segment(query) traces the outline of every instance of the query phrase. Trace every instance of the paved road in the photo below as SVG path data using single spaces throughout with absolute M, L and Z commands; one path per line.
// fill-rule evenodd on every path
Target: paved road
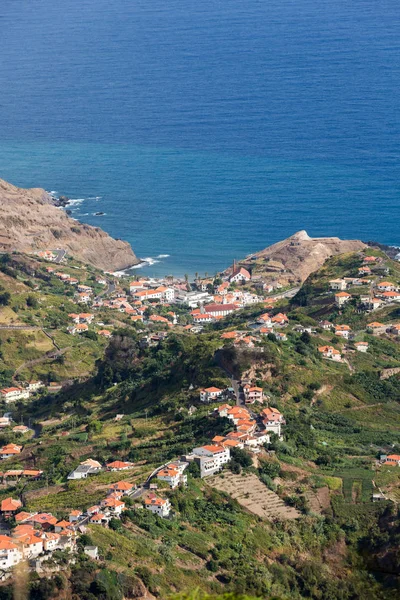
M 33 326 L 23 325 L 20 326 L 16 325 L 0 325 L 0 329 L 5 330 L 25 330 L 29 331 L 40 330 L 41 328 L 37 326 Z
M 53 262 L 57 264 L 60 264 L 63 260 L 67 253 L 67 251 L 62 249 L 57 249 L 52 251 L 57 255 Z
M 295 287 L 297 288 L 292 288 L 282 293 L 270 294 L 269 297 L 278 299 L 295 297 L 296 293 L 300 290 L 300 287 Z

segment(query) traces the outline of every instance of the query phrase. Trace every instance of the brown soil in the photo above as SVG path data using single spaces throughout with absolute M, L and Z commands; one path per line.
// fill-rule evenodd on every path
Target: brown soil
M 209 479 L 208 483 L 219 490 L 226 493 L 238 501 L 241 506 L 256 515 L 269 520 L 280 519 L 280 520 L 297 518 L 301 515 L 296 509 L 285 505 L 283 501 L 279 496 L 269 489 L 253 474 L 249 474 L 244 476 L 231 473 L 224 473 L 224 477 L 218 476 Z

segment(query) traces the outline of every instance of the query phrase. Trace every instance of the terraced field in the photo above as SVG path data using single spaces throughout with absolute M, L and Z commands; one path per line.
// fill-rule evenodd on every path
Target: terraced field
M 209 479 L 208 483 L 217 489 L 226 493 L 239 502 L 239 504 L 254 514 L 261 517 L 269 520 L 280 519 L 294 519 L 299 517 L 300 513 L 294 508 L 286 506 L 279 496 L 267 488 L 254 474 L 240 475 L 236 475 L 232 473 L 224 473 L 224 476 L 217 476 Z

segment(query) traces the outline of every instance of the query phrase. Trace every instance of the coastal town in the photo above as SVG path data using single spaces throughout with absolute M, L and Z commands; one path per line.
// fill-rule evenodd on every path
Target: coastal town
M 117 533 L 131 522 L 142 523 L 147 514 L 171 524 L 181 519 L 179 507 L 185 497 L 190 498 L 197 480 L 205 489 L 224 490 L 245 510 L 267 520 L 300 520 L 302 513 L 323 515 L 323 502 L 316 488 L 289 484 L 300 464 L 304 479 L 306 462 L 298 460 L 292 467 L 284 449 L 292 444 L 295 415 L 289 396 L 309 412 L 333 386 L 333 378 L 351 376 L 362 362 L 373 358 L 377 343 L 399 344 L 400 322 L 395 318 L 400 296 L 400 274 L 383 253 L 366 249 L 353 253 L 348 267 L 339 269 L 335 260 L 314 286 L 285 283 L 276 271 L 260 274 L 251 257 L 212 277 L 158 278 L 89 270 L 60 250 L 32 254 L 29 272 L 33 282 L 25 296 L 28 308 L 22 309 L 6 297 L 0 331 L 29 336 L 41 332 L 53 346 L 42 355 L 28 355 L 0 390 L 3 414 L 0 418 L 1 449 L 0 497 L 0 578 L 6 583 L 19 563 L 38 573 L 53 573 L 60 558 L 70 565 L 82 554 L 93 562 L 105 560 L 101 531 Z M 210 343 L 209 365 L 185 378 L 176 392 L 180 401 L 171 399 L 170 419 L 193 425 L 201 423 L 201 435 L 192 435 L 179 445 L 179 426 L 167 437 L 170 420 L 165 421 L 160 407 L 146 403 L 152 392 L 143 378 L 137 388 L 139 396 L 144 389 L 144 409 L 133 410 L 113 400 L 124 388 L 124 378 L 110 374 L 103 392 L 106 404 L 92 403 L 88 416 L 82 416 L 80 394 L 93 375 L 83 372 L 71 379 L 70 366 L 62 376 L 66 356 L 79 347 L 81 356 L 86 345 L 99 365 L 104 353 L 122 351 L 130 338 L 138 353 L 123 355 L 122 366 L 153 359 L 184 338 L 189 344 Z M 397 445 L 380 444 L 368 467 L 375 474 L 368 488 L 362 488 L 364 502 L 396 502 L 395 488 L 385 487 L 382 477 L 391 469 L 400 473 L 400 454 Z M 327 368 L 327 383 L 319 384 L 318 375 L 306 376 L 306 384 L 276 387 L 273 364 L 282 359 L 301 368 L 310 357 L 317 374 Z M 53 475 L 52 458 L 46 461 L 40 458 L 47 446 L 54 453 L 61 443 L 67 466 Z M 26 271 L 25 259 L 16 255 L 3 264 L 6 278 Z M 383 381 L 400 371 L 395 362 L 381 370 Z M 322 461 L 318 476 L 328 482 L 337 476 L 324 474 Z M 173 364 L 173 353 L 166 358 L 166 365 Z M 242 478 L 248 483 L 248 491 L 242 491 Z M 68 459 L 68 445 L 75 450 Z M 348 485 L 344 470 L 343 486 Z

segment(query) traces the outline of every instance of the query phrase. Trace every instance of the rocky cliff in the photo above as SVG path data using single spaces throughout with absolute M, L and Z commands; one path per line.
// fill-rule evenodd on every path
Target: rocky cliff
M 131 266 L 139 262 L 129 243 L 114 239 L 99 228 L 80 223 L 72 219 L 61 209 L 54 206 L 52 197 L 42 189 L 38 188 L 30 189 L 24 189 L 16 187 L 0 179 L 0 251 L 10 251 L 15 250 L 27 253 L 43 250 L 63 249 L 78 260 L 88 263 L 103 270 L 112 271 L 120 270 Z
M 281 281 L 303 282 L 313 272 L 319 269 L 327 259 L 332 256 L 362 250 L 367 245 L 358 240 L 342 240 L 336 237 L 312 238 L 303 230 L 284 240 L 272 245 L 240 262 L 240 264 L 246 264 L 255 273 L 270 274 L 271 278 Z

